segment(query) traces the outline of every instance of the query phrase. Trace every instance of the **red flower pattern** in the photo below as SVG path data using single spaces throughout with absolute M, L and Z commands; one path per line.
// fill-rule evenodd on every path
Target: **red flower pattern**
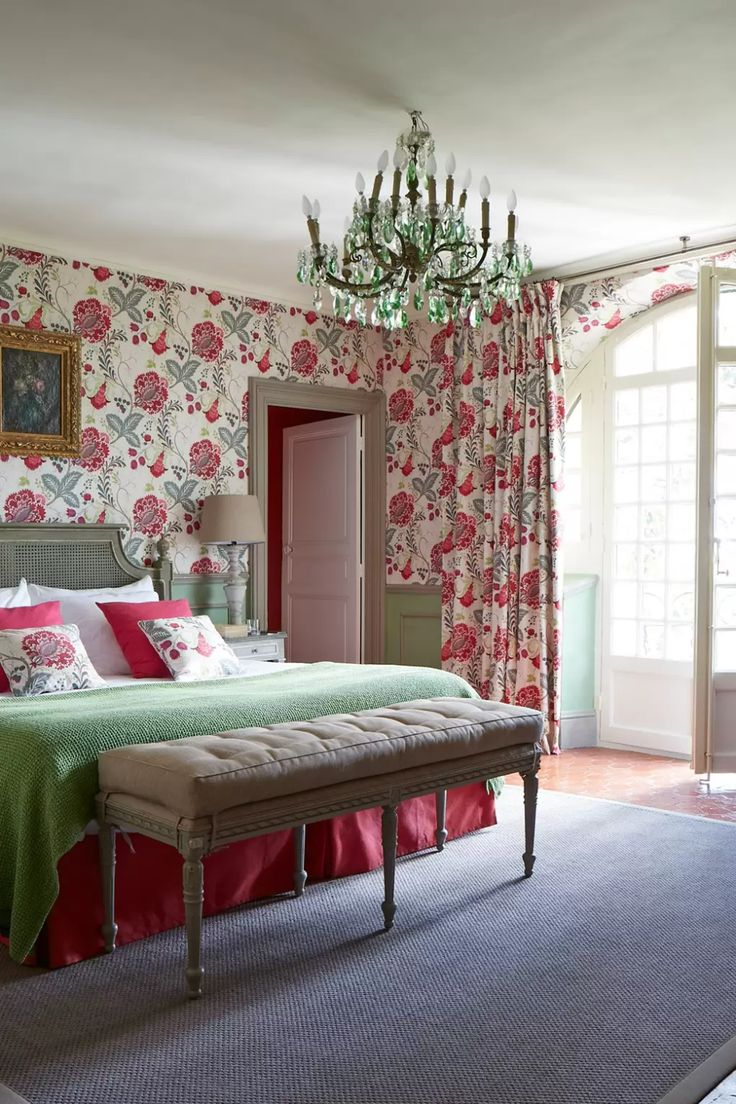
M 413 497 L 408 493 L 403 490 L 392 496 L 389 505 L 389 519 L 391 524 L 401 528 L 406 528 L 411 522 L 414 515 L 415 506 Z
M 149 537 L 160 536 L 167 521 L 167 505 L 165 501 L 152 494 L 147 494 L 136 501 L 133 508 L 133 523 L 135 530 Z
M 464 664 L 469 662 L 475 653 L 478 641 L 477 632 L 473 626 L 465 623 L 459 623 L 453 627 L 450 638 L 445 641 L 442 647 L 441 659 L 445 662 L 452 660 Z
M 393 421 L 399 424 L 403 424 L 409 421 L 414 409 L 414 400 L 411 392 L 404 388 L 400 388 L 394 392 L 389 401 L 388 407 L 390 416 Z
M 4 506 L 4 515 L 6 522 L 23 523 L 34 523 L 43 521 L 46 516 L 46 500 L 42 494 L 36 493 L 29 489 L 23 489 L 12 493 L 6 498 Z
M 77 463 L 88 471 L 98 471 L 103 465 L 109 454 L 110 439 L 108 434 L 101 432 L 93 427 L 87 427 L 81 432 L 80 453 Z
M 65 669 L 73 665 L 76 657 L 76 652 L 72 643 L 64 634 L 48 630 L 37 630 L 24 636 L 21 643 L 22 649 L 28 657 L 32 667 L 43 667 L 57 669 Z
M 198 559 L 192 563 L 190 570 L 192 574 L 200 574 L 204 575 L 222 573 L 222 565 L 207 555 Z
M 150 414 L 158 414 L 163 408 L 168 398 L 169 389 L 167 380 L 155 371 L 147 371 L 137 376 L 134 385 L 134 401 L 136 405 Z
M 318 360 L 318 353 L 316 345 L 307 339 L 302 339 L 294 343 L 291 352 L 291 366 L 293 371 L 304 377 L 309 377 L 313 375 L 317 366 Z
M 224 339 L 224 331 L 212 322 L 208 320 L 195 325 L 192 330 L 192 352 L 206 362 L 215 362 L 222 351 Z
M 207 438 L 194 443 L 190 448 L 189 459 L 192 475 L 196 478 L 203 480 L 210 480 L 216 473 L 221 463 L 221 452 L 220 447 Z
M 104 338 L 110 328 L 111 320 L 111 308 L 94 297 L 77 302 L 73 310 L 74 329 L 86 341 L 92 343 L 98 343 Z

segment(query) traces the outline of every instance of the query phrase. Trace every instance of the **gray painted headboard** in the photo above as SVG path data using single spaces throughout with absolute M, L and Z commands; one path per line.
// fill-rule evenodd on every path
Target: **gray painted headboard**
M 127 527 L 114 524 L 94 524 L 50 523 L 30 524 L 0 523 L 0 587 L 16 586 L 21 577 L 44 586 L 78 589 L 120 586 L 150 575 L 161 598 L 166 599 L 171 597 L 172 564 L 166 557 L 167 542 L 161 541 L 161 557 L 151 569 L 134 563 L 125 556 L 122 536 Z

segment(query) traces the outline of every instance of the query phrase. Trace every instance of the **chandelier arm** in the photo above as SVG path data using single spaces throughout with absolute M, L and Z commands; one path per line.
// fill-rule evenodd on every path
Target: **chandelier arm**
M 453 283 L 458 283 L 465 282 L 479 272 L 486 260 L 491 245 L 490 241 L 485 241 L 480 248 L 482 249 L 480 257 L 473 266 L 455 277 L 442 277 L 443 281 Z M 456 243 L 451 245 L 442 245 L 435 250 L 434 255 L 437 256 L 444 252 L 458 252 L 462 249 L 468 249 L 467 243 Z M 477 251 L 479 247 L 477 243 L 472 243 Z
M 381 258 L 378 252 L 378 247 L 373 235 L 373 220 L 371 216 L 369 220 L 369 225 L 367 237 L 371 252 L 375 261 L 385 272 L 395 273 L 396 269 L 399 267 L 403 257 L 403 240 L 394 223 L 394 228 L 399 237 L 402 242 L 402 257 L 398 255 L 387 246 L 384 247 L 389 254 L 391 261 L 390 265 Z

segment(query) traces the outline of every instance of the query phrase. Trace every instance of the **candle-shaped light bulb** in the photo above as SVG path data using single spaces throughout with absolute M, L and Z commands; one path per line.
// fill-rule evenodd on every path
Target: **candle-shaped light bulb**
M 403 150 L 399 147 L 397 147 L 394 153 L 393 158 L 393 164 L 395 169 L 403 169 L 404 155 Z
M 436 176 L 436 172 L 437 166 L 435 156 L 431 153 L 427 159 L 426 166 L 426 170 L 427 176 L 431 178 Z
M 344 223 L 344 227 L 345 233 L 348 233 L 351 227 L 351 220 L 349 216 L 345 216 Z
M 315 199 L 312 204 L 312 216 L 315 220 L 319 220 L 321 212 L 321 206 L 319 200 Z
M 361 196 L 365 190 L 365 181 L 363 175 L 359 172 L 358 172 L 355 179 L 355 186 L 357 191 Z
M 379 157 L 377 163 L 377 172 L 383 173 L 387 167 L 389 158 L 388 150 L 384 150 Z
M 310 201 L 306 195 L 302 195 L 302 209 L 303 213 L 308 219 L 312 217 L 312 205 Z
M 472 171 L 468 168 L 463 179 L 462 186 L 463 191 L 467 191 L 470 186 L 472 178 Z
M 490 194 L 490 183 L 487 176 L 482 176 L 479 186 L 480 194 L 483 199 L 487 199 Z
M 454 154 L 450 153 L 446 160 L 446 174 L 451 177 L 455 173 L 456 165 L 456 159 Z
M 517 197 L 515 191 L 511 190 L 507 198 L 508 215 L 507 226 L 507 240 L 513 242 L 515 237 L 516 223 L 515 209 L 517 204 Z

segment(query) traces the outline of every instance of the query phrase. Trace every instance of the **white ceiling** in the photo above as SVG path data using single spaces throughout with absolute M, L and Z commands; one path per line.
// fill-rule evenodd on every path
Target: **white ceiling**
M 324 238 L 337 238 L 350 205 L 356 169 L 371 178 L 376 157 L 405 125 L 404 108 L 419 106 L 436 135 L 440 165 L 451 148 L 460 168 L 488 174 L 500 206 L 510 186 L 518 191 L 521 236 L 531 243 L 537 270 L 556 271 L 610 254 L 638 256 L 653 246 L 674 249 L 681 233 L 700 241 L 736 237 L 733 52 L 736 45 L 736 1 L 725 0 L 467 0 L 160 0 L 0 0 L 0 238 L 288 302 L 308 301 L 294 277 L 296 251 L 306 240 L 300 195 L 320 197 Z

